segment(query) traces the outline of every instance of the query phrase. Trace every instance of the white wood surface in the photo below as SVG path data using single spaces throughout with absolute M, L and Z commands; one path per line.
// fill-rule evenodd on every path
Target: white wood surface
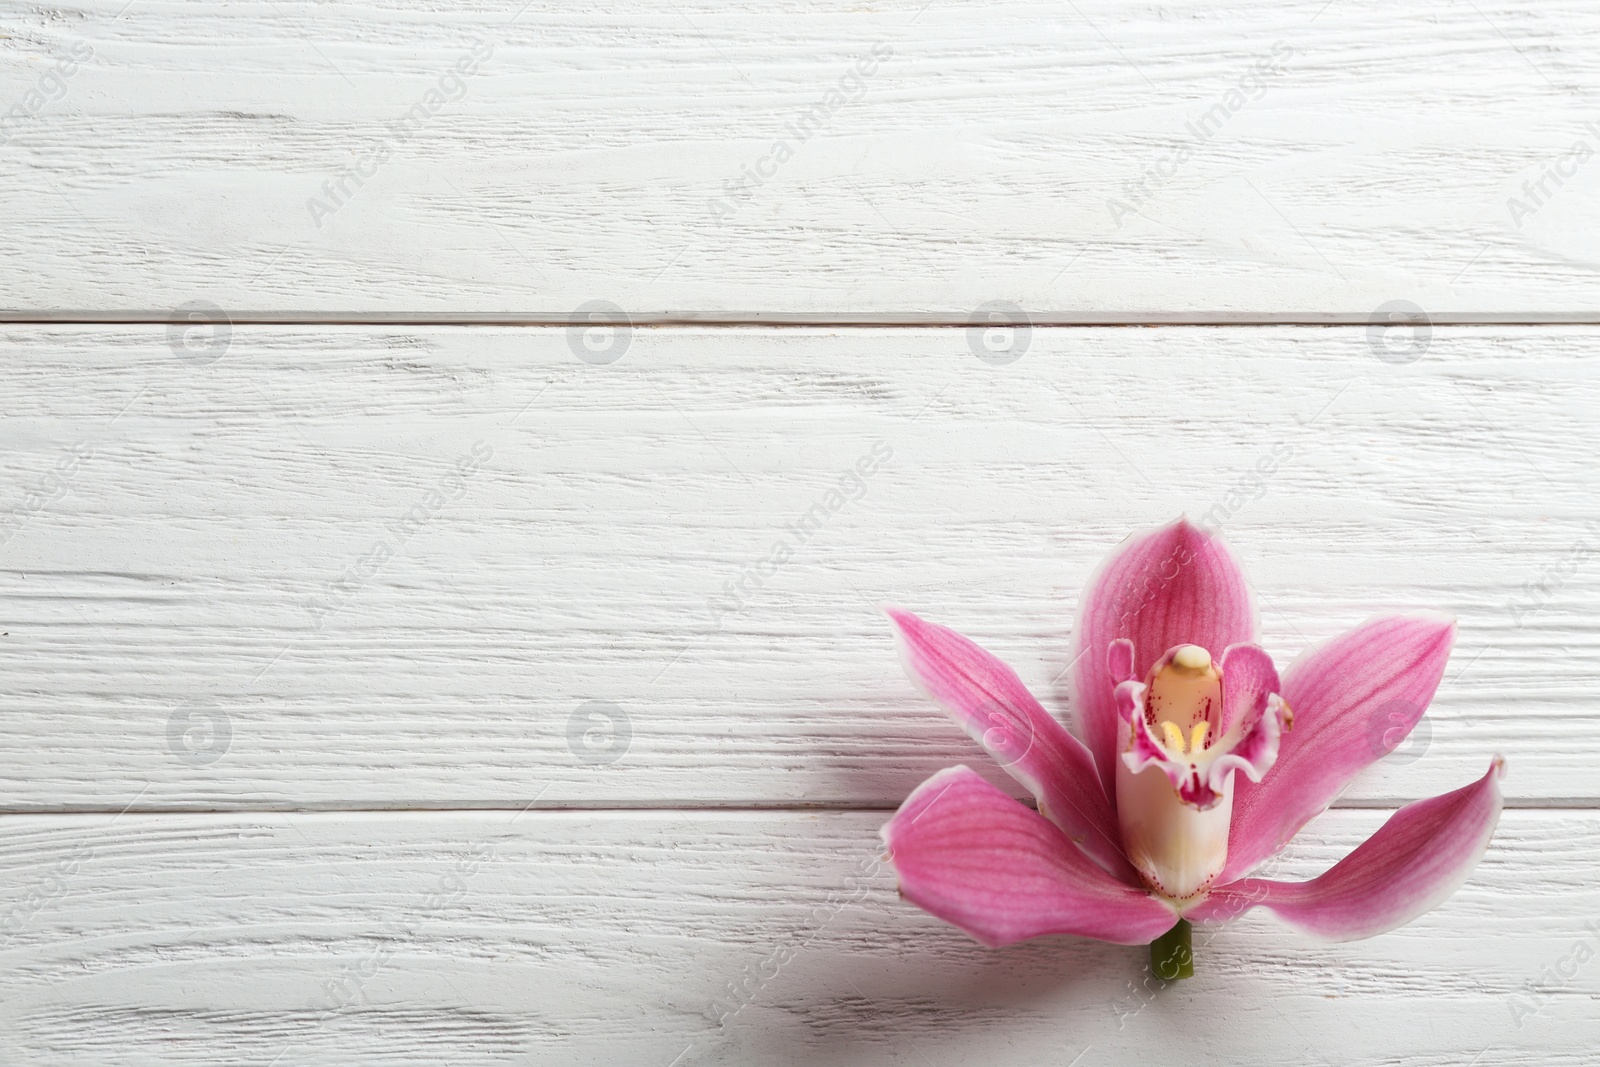
M 1266 645 L 1281 661 L 1377 611 L 1433 607 L 1461 618 L 1459 645 L 1424 736 L 1355 785 L 1352 802 L 1393 805 L 1472 781 L 1495 751 L 1509 758 L 1511 803 L 1595 801 L 1599 505 L 1593 491 L 1600 328 L 1440 328 L 1421 360 L 1401 367 L 1375 358 L 1365 328 L 1035 329 L 1021 359 L 997 368 L 973 357 L 967 330 L 638 329 L 621 361 L 596 367 L 574 357 L 564 328 L 237 327 L 221 360 L 201 367 L 175 357 L 162 327 L 6 328 L 13 413 L 1 428 L 6 484 L 33 485 L 77 444 L 91 455 L 3 549 L 1 667 L 11 689 L 0 752 L 0 797 L 11 810 L 594 806 L 674 804 L 894 806 L 932 770 L 983 754 L 902 678 L 878 603 L 892 600 L 967 631 L 1004 657 L 1069 722 L 1061 678 L 1080 584 L 1126 531 L 1188 513 L 1224 522 L 1260 595 Z M 712 606 L 875 447 L 893 454 L 778 571 L 739 603 Z M 568 726 L 586 701 L 612 702 L 630 722 L 602 764 L 577 757 Z M 435 512 L 426 497 L 474 449 L 489 456 Z M 224 716 L 231 736 L 206 741 L 203 718 Z M 429 521 L 399 524 L 419 505 Z
M 0 1018 L 12 1063 L 135 1064 L 886 1064 L 1206 1062 L 1246 1066 L 1286 1064 L 1590 1064 L 1600 1034 L 1595 963 L 1552 980 L 1580 938 L 1594 951 L 1600 828 L 1593 812 L 1509 811 L 1479 871 L 1449 902 L 1409 927 L 1367 942 L 1318 946 L 1255 914 L 1198 941 L 1198 977 L 1163 989 L 1146 983 L 1147 951 L 1056 937 L 993 952 L 902 902 L 879 864 L 876 813 L 657 812 L 49 816 L 12 816 L 0 852 L 6 882 L 38 890 L 43 902 L 0 947 Z M 1338 811 L 1323 816 L 1281 869 L 1286 877 L 1315 874 L 1377 826 L 1384 812 Z M 42 873 L 60 862 L 71 870 L 48 883 Z
M 165 314 L 190 299 L 209 299 L 237 317 L 371 314 L 564 318 L 600 299 L 641 317 L 964 319 L 988 301 L 1011 301 L 1039 319 L 1279 315 L 1366 317 L 1399 299 L 1439 316 L 1595 314 L 1600 247 L 1600 8 L 1574 0 L 1250 0 L 1138 6 L 1103 0 L 1030 0 L 982 6 L 924 0 L 761 7 L 716 0 L 588 5 L 516 0 L 441 5 L 225 4 L 175 0 L 68 0 L 6 11 L 0 41 L 0 102 L 25 106 L 0 145 L 0 246 L 12 268 L 0 282 L 0 308 L 25 314 Z M 741 200 L 725 188 L 750 168 L 772 173 Z M 66 77 L 40 82 L 74 47 L 93 53 Z
M 1570 0 L 1239 0 L 1135 7 L 1106 0 L 760 5 L 719 3 L 222 4 L 205 0 L 68 0 L 0 13 L 0 1065 L 1034 1064 L 1202 1063 L 1564 1067 L 1592 1063 L 1600 1040 L 1600 659 L 1600 305 L 1600 8 Z M 878 604 L 893 601 L 969 633 L 1008 661 L 1063 720 L 1069 630 L 1082 580 L 1116 540 L 1183 511 L 1226 530 L 1261 596 L 1264 643 L 1280 661 L 1381 609 L 1438 608 L 1460 618 L 1458 648 L 1425 725 L 1301 835 L 1274 874 L 1314 876 L 1409 800 L 1464 784 L 1504 754 L 1508 810 L 1486 859 L 1459 893 L 1416 924 L 1367 942 L 1318 947 L 1257 914 L 1200 941 L 1198 978 L 1156 989 L 1141 951 L 1060 937 L 992 952 L 896 898 L 876 829 L 926 774 L 982 755 L 902 678 Z M 829 114 L 744 202 L 726 187 L 820 103 Z M 324 187 L 387 143 L 389 157 L 334 201 Z M 1218 104 L 1229 113 L 1191 157 L 1166 167 Z M 595 313 L 632 321 L 617 330 L 566 327 Z M 965 329 L 990 311 L 1033 328 Z M 1260 62 L 1281 73 L 1230 99 Z M 1390 312 L 1421 324 L 1368 328 Z

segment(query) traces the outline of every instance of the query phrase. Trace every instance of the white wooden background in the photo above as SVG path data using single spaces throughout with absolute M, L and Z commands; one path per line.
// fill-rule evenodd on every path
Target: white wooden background
M 1067 1063 L 1589 1064 L 1600 1035 L 1600 659 L 1600 230 L 1600 8 L 1557 0 L 1231 2 L 1139 7 L 1100 1 L 771 6 L 720 3 L 313 5 L 116 0 L 6 9 L 0 22 L 0 443 L 0 1064 L 852 1064 Z M 1508 757 L 1507 810 L 1486 860 L 1457 896 L 1412 926 L 1364 943 L 1318 946 L 1254 914 L 1202 944 L 1196 979 L 1159 989 L 1140 951 L 1059 937 L 991 952 L 897 899 L 876 830 L 922 777 L 981 754 L 901 677 L 878 603 L 892 601 L 959 628 L 1002 655 L 1063 718 L 1069 626 L 1084 577 L 1122 535 L 1184 512 L 1222 522 L 1261 598 L 1265 645 L 1281 660 L 1380 609 L 1438 607 L 1461 619 L 1460 640 L 1433 710 L 1410 742 L 1365 775 L 1285 855 L 1283 876 L 1315 875 L 1407 801 L 1471 781 L 1495 752 Z M 737 604 L 722 593 L 874 446 L 893 454 L 785 567 Z M 747 200 L 708 206 L 877 45 L 876 69 Z M 1265 61 L 1276 71 L 1186 161 L 1170 166 L 1186 130 Z M 390 156 L 317 222 L 306 204 L 387 140 Z M 391 126 L 435 90 L 439 106 L 402 139 Z M 1026 316 L 1014 331 L 969 328 L 988 309 Z M 1414 325 L 1368 326 L 1395 308 Z

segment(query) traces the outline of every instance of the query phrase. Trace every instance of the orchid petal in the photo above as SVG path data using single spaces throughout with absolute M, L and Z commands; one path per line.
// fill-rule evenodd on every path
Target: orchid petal
M 881 831 L 898 875 L 902 895 L 935 916 L 962 929 L 992 948 L 1047 934 L 1074 934 L 1122 944 L 1144 944 L 1173 927 L 1177 917 L 1174 908 L 1108 874 L 1074 846 L 1055 825 L 993 786 L 969 768 L 962 765 L 939 772 L 918 787 Z
M 1274 767 L 1279 754 L 1284 723 L 1288 714 L 1283 701 L 1275 694 L 1267 697 L 1265 711 L 1259 715 L 1231 750 L 1215 759 L 1209 766 L 1207 781 L 1209 788 L 1218 794 L 1227 790 L 1229 775 L 1238 770 L 1253 783 L 1262 781 L 1267 771 Z M 1244 785 L 1241 780 L 1235 779 L 1239 786 Z
M 1281 740 L 1275 770 L 1258 784 L 1237 781 L 1228 863 L 1220 880 L 1226 882 L 1241 876 L 1281 849 L 1304 824 L 1327 808 L 1357 773 L 1398 746 L 1420 718 L 1441 680 L 1454 635 L 1454 622 L 1434 613 L 1379 616 L 1302 655 L 1285 672 L 1281 693 L 1293 714 L 1293 727 Z
M 1213 890 L 1205 901 L 1187 913 L 1192 920 L 1229 920 L 1257 905 L 1267 907 L 1292 926 L 1327 940 L 1340 941 L 1369 937 L 1403 925 L 1442 902 L 1465 880 L 1487 848 L 1503 805 L 1498 783 L 1504 763 L 1497 758 L 1484 778 L 1464 788 L 1402 807 L 1371 837 L 1323 875 L 1301 884 L 1248 877 Z
M 1106 661 L 1108 674 L 1114 686 L 1135 679 L 1134 663 L 1135 655 L 1133 643 L 1125 638 L 1112 641 L 1108 648 Z
M 1255 603 L 1240 566 L 1221 538 L 1182 520 L 1131 536 L 1110 553 L 1087 583 L 1080 602 L 1073 640 L 1073 703 L 1084 736 L 1104 782 L 1114 782 L 1119 722 L 1112 690 L 1122 678 L 1113 677 L 1109 662 L 1114 641 L 1132 641 L 1131 677 L 1142 678 L 1159 657 L 1178 644 L 1195 644 L 1213 652 L 1256 637 Z
M 1242 644 L 1226 648 L 1222 658 L 1222 739 L 1218 745 L 1227 751 L 1210 763 L 1206 783 L 1211 791 L 1220 794 L 1228 789 L 1230 776 L 1236 771 L 1258 784 L 1275 765 L 1279 755 L 1282 733 L 1293 716 L 1279 695 L 1280 680 L 1271 658 L 1256 645 Z
M 1115 816 L 1088 750 L 1042 707 L 1008 666 L 964 636 L 898 608 L 885 609 L 896 628 L 907 674 L 976 741 L 1034 795 L 1043 814 L 1110 871 L 1132 882 L 1137 877 L 1122 854 Z
M 1270 657 L 1263 649 L 1253 644 L 1236 644 L 1224 650 L 1220 660 L 1222 697 L 1221 721 L 1218 735 L 1224 735 L 1238 726 L 1241 732 L 1248 732 L 1266 709 L 1268 697 L 1281 691 L 1280 679 Z

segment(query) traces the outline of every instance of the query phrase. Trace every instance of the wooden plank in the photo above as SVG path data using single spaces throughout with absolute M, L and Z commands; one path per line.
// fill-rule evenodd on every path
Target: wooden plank
M 1013 664 L 1052 710 L 1071 721 L 1061 682 L 1078 590 L 1099 557 L 1129 531 L 1187 512 L 1228 532 L 1262 597 L 1264 643 L 1281 661 L 1377 611 L 1435 607 L 1461 618 L 1459 645 L 1424 735 L 1355 783 L 1348 804 L 1395 804 L 1464 784 L 1504 753 L 1512 803 L 1591 803 L 1597 796 L 1596 544 L 1597 328 L 1438 329 L 1424 358 L 1402 367 L 1377 359 L 1362 328 L 1035 329 L 1022 359 L 1002 367 L 975 359 L 964 330 L 658 329 L 634 330 L 624 359 L 603 367 L 577 359 L 562 328 L 238 327 L 216 363 L 177 358 L 160 327 L 6 328 L 7 416 L 0 426 L 0 474 L 12 523 L 0 553 L 1 807 L 24 811 L 153 809 L 733 805 L 893 806 L 935 769 L 985 757 L 902 677 L 877 602 L 894 601 L 968 632 Z M 808 514 L 817 528 L 774 575 L 745 579 Z M 853 496 L 822 524 L 812 508 L 841 486 Z M 893 451 L 855 488 L 858 460 Z
M 1182 1062 L 1201 1046 L 1209 1062 L 1460 1065 L 1587 1064 L 1600 1034 L 1595 963 L 1573 963 L 1576 945 L 1595 950 L 1600 821 L 1595 812 L 1508 811 L 1486 860 L 1454 898 L 1410 926 L 1366 942 L 1319 946 L 1256 914 L 1199 939 L 1197 978 L 1169 989 L 1149 980 L 1144 950 L 1057 937 L 991 952 L 897 898 L 891 870 L 879 863 L 875 813 L 510 813 L 11 816 L 0 819 L 0 862 L 9 935 L 0 945 L 0 1013 L 9 1063 L 539 1064 L 601 1063 L 956 1064 L 1003 1057 L 1007 1062 Z M 1341 811 L 1322 816 L 1278 868 L 1295 879 L 1324 868 L 1384 820 L 1383 811 Z
M 984 10 L 915 0 L 780 7 L 715 2 L 571 4 L 494 0 L 427 10 L 352 2 L 282 6 L 71 0 L 9 14 L 0 45 L 0 248 L 24 269 L 0 278 L 0 308 L 15 312 L 167 314 L 197 299 L 235 316 L 386 313 L 567 318 L 597 300 L 638 316 L 927 318 L 960 322 L 997 300 L 1042 318 L 1223 315 L 1369 316 L 1399 300 L 1433 314 L 1596 314 L 1600 58 L 1600 8 L 1570 0 L 1297 0 L 1213 0 L 1175 10 L 1099 1 L 1022 0 Z

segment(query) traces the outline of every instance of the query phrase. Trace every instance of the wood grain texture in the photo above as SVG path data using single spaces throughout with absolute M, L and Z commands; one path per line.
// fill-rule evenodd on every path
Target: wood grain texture
M 6 12 L 0 43 L 0 248 L 19 268 L 0 279 L 0 309 L 28 312 L 164 314 L 196 298 L 233 313 L 568 316 L 595 299 L 637 316 L 930 318 L 961 322 L 987 301 L 1011 301 L 1036 317 L 1269 314 L 1365 316 L 1398 299 L 1435 314 L 1595 314 L 1600 247 L 1600 8 L 1576 0 L 1224 1 L 1176 6 L 1030 0 L 983 8 L 921 0 L 765 6 L 702 1 L 571 6 L 557 3 L 228 5 L 159 0 L 68 0 Z
M 1460 618 L 1459 644 L 1433 710 L 1411 743 L 1358 779 L 1343 803 L 1388 806 L 1459 786 L 1505 754 L 1512 805 L 1592 805 L 1597 797 L 1600 502 L 1593 491 L 1600 328 L 1438 328 L 1417 362 L 1385 363 L 1362 328 L 1033 329 L 1018 360 L 998 367 L 974 356 L 984 338 L 959 329 L 637 329 L 614 364 L 588 364 L 580 338 L 561 328 L 235 327 L 224 349 L 173 349 L 161 327 L 6 327 L 8 417 L 0 427 L 0 474 L 13 526 L 0 550 L 1 806 L 14 811 L 312 808 L 895 805 L 930 772 L 984 756 L 902 677 L 878 603 L 891 600 L 965 631 L 1011 663 L 1051 710 L 1071 722 L 1062 679 L 1078 589 L 1101 556 L 1130 530 L 1188 514 L 1221 525 L 1241 554 L 1260 596 L 1265 645 L 1281 661 L 1378 611 L 1433 607 Z M 863 479 L 853 473 L 875 447 L 893 453 Z M 767 569 L 781 540 L 794 557 Z
M 1290 1062 L 1433 1067 L 1588 1064 L 1600 1035 L 1596 963 L 1572 964 L 1576 944 L 1595 949 L 1600 821 L 1593 812 L 1508 811 L 1485 861 L 1455 897 L 1413 925 L 1369 941 L 1321 947 L 1256 914 L 1197 939 L 1197 978 L 1165 989 L 1150 979 L 1145 951 L 1058 936 L 992 952 L 896 898 L 892 872 L 877 862 L 879 813 L 678 813 L 628 813 L 22 816 L 0 818 L 0 881 L 10 932 L 0 944 L 0 1012 L 9 1064 L 649 1064 L 962 1064 L 1003 1047 L 1007 1063 L 1221 1062 L 1246 1066 Z M 1378 825 L 1386 813 L 1343 811 L 1322 816 L 1278 867 L 1295 879 L 1325 868 Z
M 0 13 L 0 346 L 0 1065 L 294 1065 L 1183 1063 L 1577 1067 L 1599 1046 L 1600 692 L 1600 325 L 1459 327 L 1450 320 L 1600 323 L 1600 8 L 1572 0 L 1208 0 L 1180 6 L 1026 0 L 983 8 L 922 0 L 763 6 L 712 1 L 221 4 L 197 0 L 67 0 Z M 1467 886 L 1416 924 L 1364 943 L 1318 947 L 1259 914 L 1199 938 L 1198 978 L 1160 989 L 1139 950 L 1057 937 L 991 952 L 897 898 L 876 830 L 919 780 L 958 761 L 1001 773 L 901 676 L 879 604 L 893 601 L 968 633 L 1004 658 L 1065 722 L 1068 636 L 1083 579 L 1120 537 L 1183 511 L 1228 533 L 1259 592 L 1264 643 L 1280 662 L 1380 610 L 1435 607 L 1462 624 L 1450 671 L 1423 726 L 1307 829 L 1268 873 L 1298 879 L 1328 868 L 1404 802 L 1476 779 L 1493 753 L 1508 757 L 1508 811 Z M 960 329 L 983 315 L 1028 323 L 1161 322 L 1161 328 Z M 694 322 L 813 323 L 792 329 L 654 325 Z M 534 326 L 616 316 L 619 328 Z

